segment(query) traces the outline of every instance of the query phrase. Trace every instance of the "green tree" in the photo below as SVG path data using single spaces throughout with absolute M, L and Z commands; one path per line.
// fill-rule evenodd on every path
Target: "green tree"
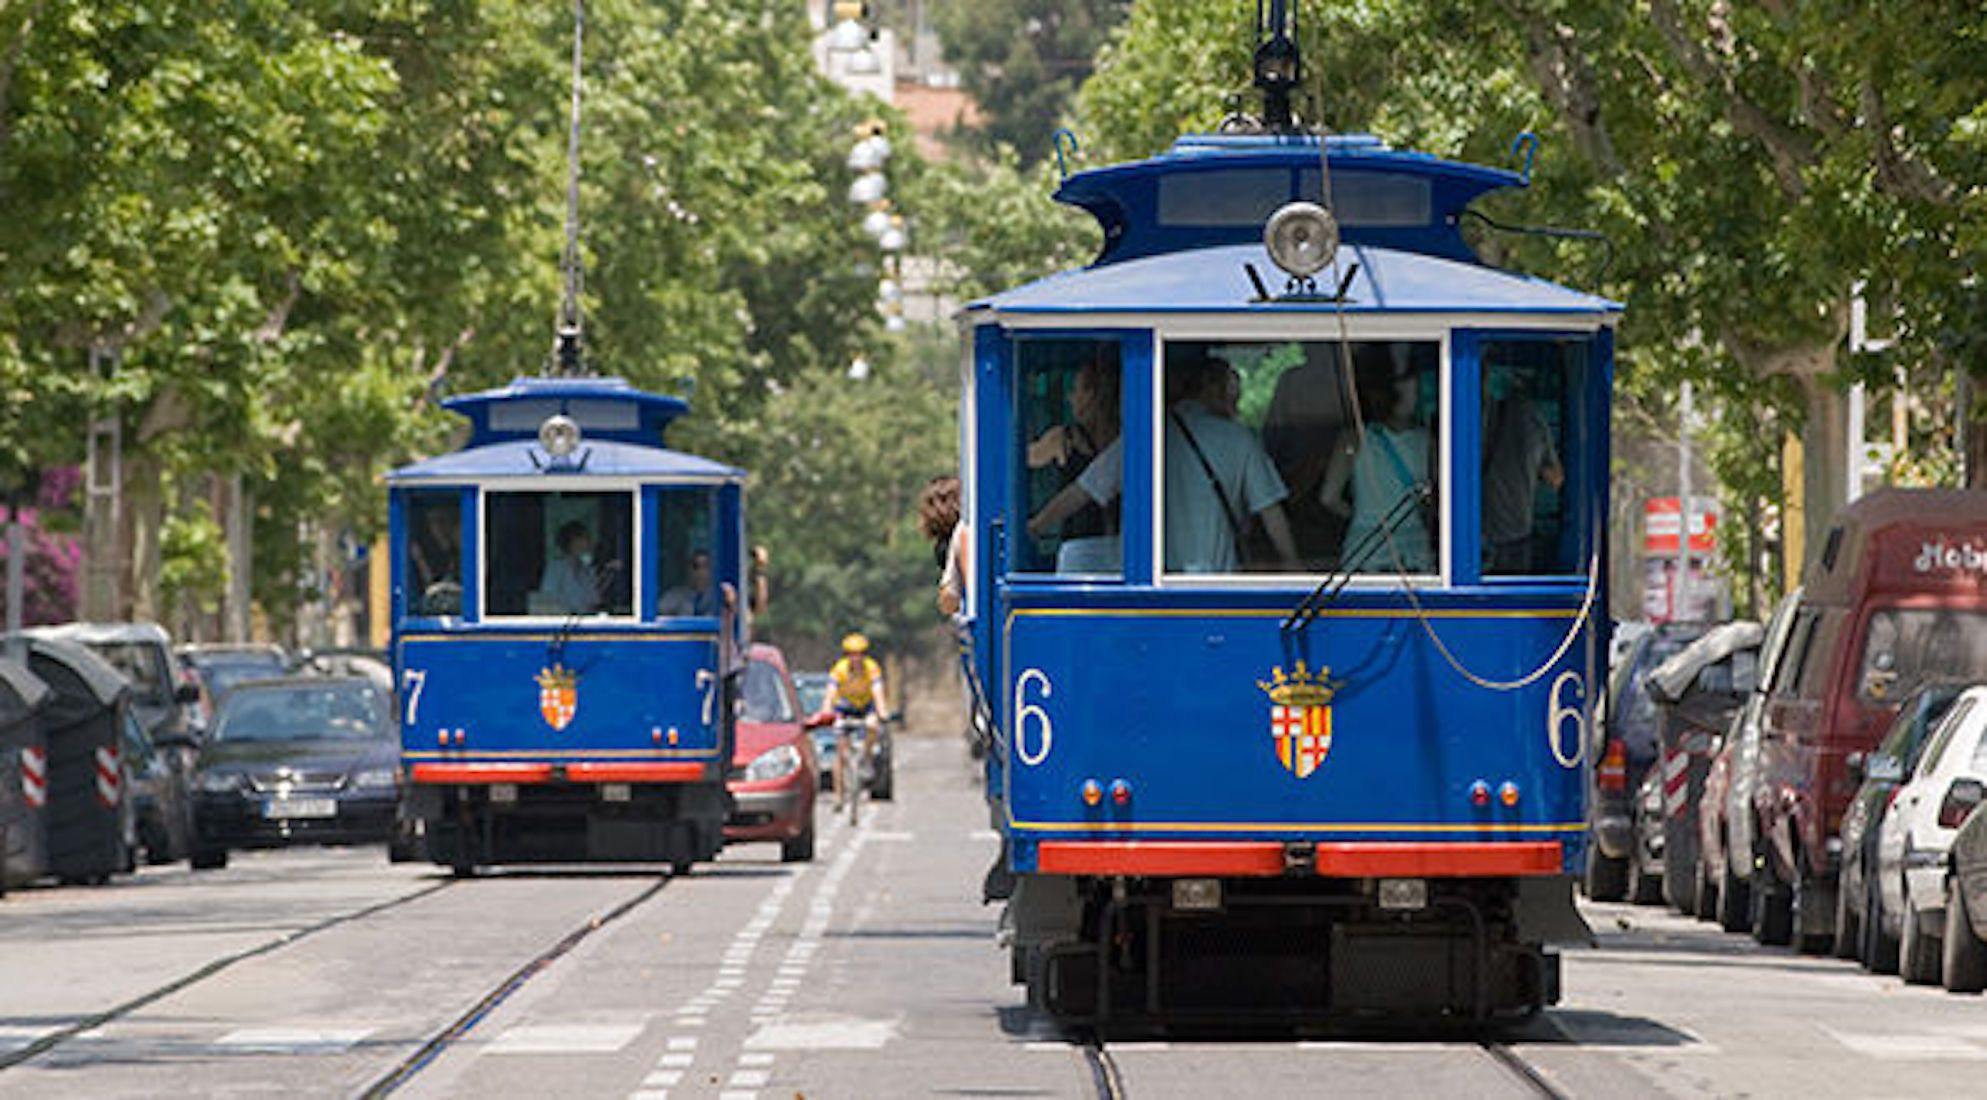
M 1060 126 L 1075 91 L 1089 75 L 1096 52 L 1113 27 L 1122 22 L 1130 5 L 1126 0 L 977 0 L 936 6 L 933 14 L 947 61 L 959 71 L 963 85 L 976 101 L 983 119 L 977 133 L 987 150 L 1003 146 L 1017 151 L 1026 166 L 1048 159 L 1052 134 Z

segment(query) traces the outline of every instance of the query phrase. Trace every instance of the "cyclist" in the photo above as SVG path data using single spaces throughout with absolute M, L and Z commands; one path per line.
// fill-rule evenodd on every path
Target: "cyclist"
M 873 756 L 881 722 L 888 712 L 881 666 L 868 655 L 869 642 L 863 634 L 853 631 L 842 640 L 843 655 L 830 669 L 830 679 L 822 704 L 822 717 L 833 715 L 861 716 L 864 720 L 865 737 L 861 759 L 866 760 Z M 856 781 L 857 776 L 836 775 L 837 790 L 847 791 L 844 781 Z M 839 773 L 841 761 L 838 751 L 837 768 Z

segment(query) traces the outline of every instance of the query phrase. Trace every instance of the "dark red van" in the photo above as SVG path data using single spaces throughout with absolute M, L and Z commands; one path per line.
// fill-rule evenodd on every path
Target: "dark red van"
M 1753 801 L 1758 829 L 1752 900 L 1753 933 L 1764 943 L 1796 942 L 1803 950 L 1821 950 L 1832 938 L 1839 853 L 1838 826 L 1859 783 L 1851 764 L 1876 746 L 1905 695 L 1924 677 L 1987 680 L 1987 491 L 1885 489 L 1863 497 L 1838 514 L 1820 546 L 1811 548 L 1805 591 L 1768 691 Z

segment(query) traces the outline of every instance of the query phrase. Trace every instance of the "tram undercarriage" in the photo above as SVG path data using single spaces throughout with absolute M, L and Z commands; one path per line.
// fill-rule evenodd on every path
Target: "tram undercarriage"
M 1406 1019 L 1480 1024 L 1526 1017 L 1559 1000 L 1559 957 L 1543 945 L 1590 938 L 1571 901 L 1570 880 L 1559 877 L 1532 879 L 1310 879 L 1110 878 L 1023 874 L 1002 923 L 1013 953 L 1013 980 L 1028 987 L 1030 1003 L 1067 1024 L 1086 1026 L 1228 1026 L 1252 1023 L 1339 1025 Z
M 577 784 L 420 786 L 409 792 L 402 810 L 414 851 L 436 863 L 463 871 L 491 864 L 582 862 L 665 862 L 680 868 L 715 857 L 722 844 L 722 827 L 730 797 L 720 784 Z

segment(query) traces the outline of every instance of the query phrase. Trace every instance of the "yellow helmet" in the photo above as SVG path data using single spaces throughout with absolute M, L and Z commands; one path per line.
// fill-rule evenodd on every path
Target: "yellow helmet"
M 858 632 L 851 632 L 842 639 L 842 647 L 845 652 L 853 654 L 865 654 L 869 648 L 869 641 L 864 635 Z

